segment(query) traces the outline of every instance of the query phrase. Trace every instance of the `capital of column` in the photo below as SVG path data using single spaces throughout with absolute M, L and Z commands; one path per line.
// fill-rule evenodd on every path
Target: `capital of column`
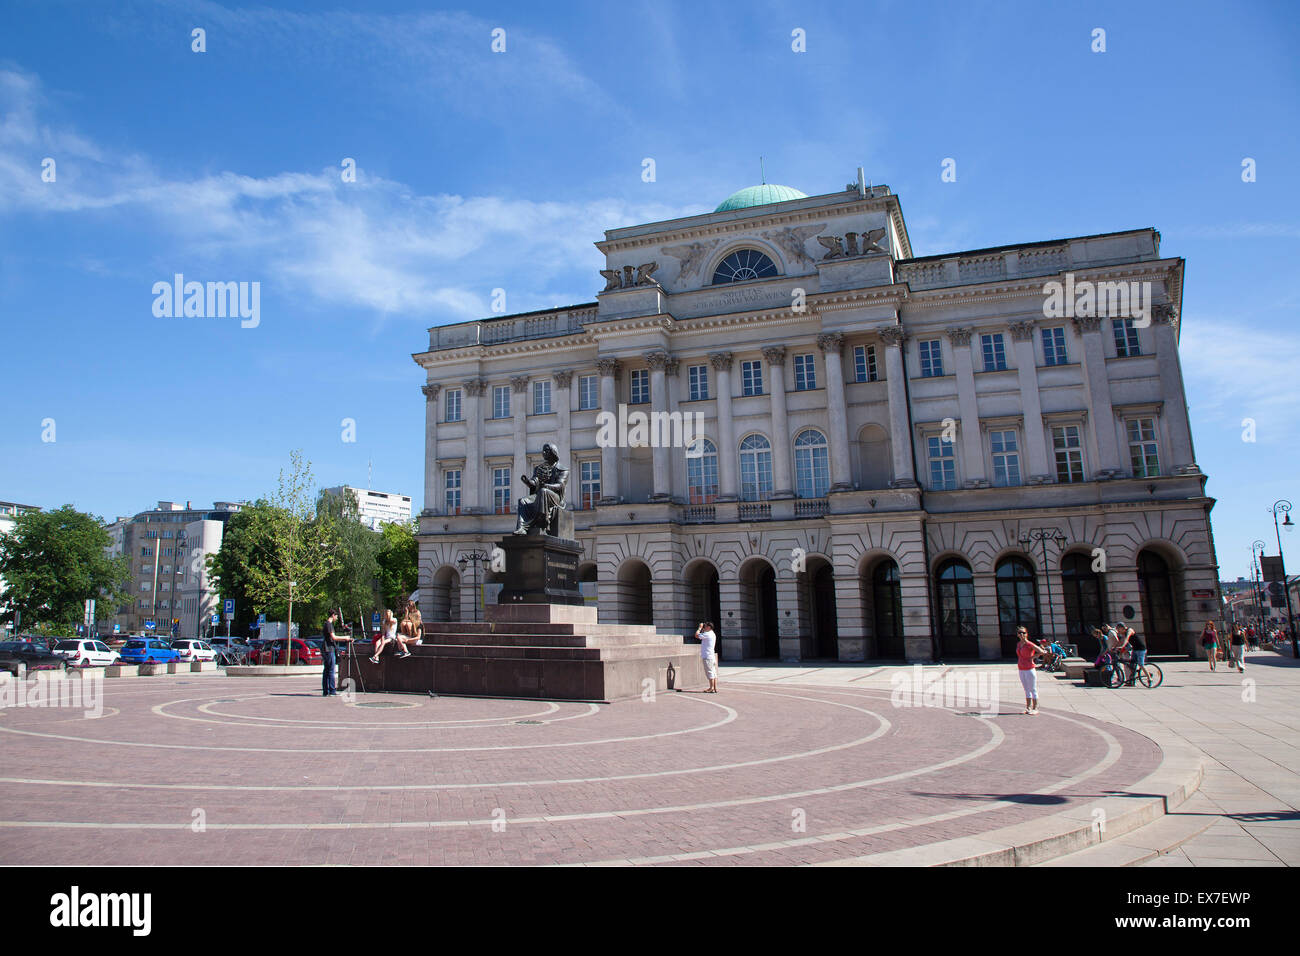
M 1159 325 L 1168 325 L 1176 332 L 1178 328 L 1180 319 L 1173 305 L 1167 302 L 1155 304 L 1151 308 L 1151 318 L 1153 323 Z
M 421 390 L 425 396 L 428 403 L 434 403 L 437 399 L 442 386 L 439 384 L 428 384 L 421 387 Z
M 820 350 L 824 353 L 834 352 L 837 353 L 841 350 L 843 342 L 843 335 L 837 332 L 835 333 L 824 333 L 817 336 L 817 344 Z
M 552 372 L 552 376 L 554 383 L 558 389 L 566 389 L 570 388 L 573 371 L 569 369 Z
M 1011 323 L 1009 327 L 1011 337 L 1014 342 L 1024 342 L 1032 340 L 1035 323 L 1031 320 L 1026 320 L 1017 322 Z
M 762 349 L 762 353 L 769 364 L 776 366 L 783 366 L 786 358 L 786 348 L 779 346 L 769 346 Z
M 951 328 L 946 330 L 946 334 L 952 344 L 956 346 L 965 346 L 970 344 L 971 336 L 972 333 L 970 328 Z
M 658 371 L 663 371 L 670 357 L 666 352 L 656 350 L 645 353 L 644 357 L 650 369 Z
M 887 345 L 901 348 L 905 343 L 908 338 L 904 329 L 901 325 L 896 325 L 883 328 L 878 332 L 882 340 Z
M 488 382 L 484 379 L 471 379 L 463 382 L 463 387 L 468 397 L 479 397 L 483 395 L 487 387 Z
M 664 367 L 666 375 L 671 377 L 677 375 L 680 367 L 680 363 L 678 359 L 670 357 L 665 363 Z
M 622 367 L 621 363 L 617 359 L 609 358 L 605 358 L 596 360 L 597 369 L 602 377 L 613 377 L 617 378 Z
M 734 362 L 734 357 L 732 352 L 716 352 L 710 353 L 709 358 L 711 364 L 714 369 L 720 371 L 730 371 Z
M 1073 317 L 1073 324 L 1076 331 L 1080 335 L 1091 332 L 1099 332 L 1101 327 L 1101 316 Z
M 530 381 L 529 376 L 524 375 L 522 376 L 515 376 L 510 379 L 513 391 L 515 394 L 523 393 L 526 389 Z

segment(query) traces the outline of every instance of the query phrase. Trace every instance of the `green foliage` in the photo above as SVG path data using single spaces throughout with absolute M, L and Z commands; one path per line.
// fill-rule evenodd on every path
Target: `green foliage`
M 378 555 L 380 592 L 386 606 L 396 612 L 418 585 L 418 544 L 415 536 L 416 522 L 386 523 L 382 528 L 382 547 Z
M 322 492 L 317 504 L 317 519 L 333 523 L 338 541 L 339 566 L 326 580 L 326 596 L 321 609 L 323 618 L 330 608 L 341 609 L 345 621 L 355 621 L 360 613 L 363 620 L 369 620 L 369 614 L 379 603 L 377 578 L 379 573 L 378 557 L 382 544 L 381 535 L 360 522 L 356 501 L 351 495 L 334 495 Z
M 264 499 L 259 499 L 232 515 L 224 526 L 220 551 L 207 557 L 207 565 L 213 588 L 224 598 L 235 599 L 235 617 L 231 624 L 231 635 L 246 636 L 259 611 L 265 611 L 270 619 L 280 619 L 286 610 L 283 604 L 258 608 L 249 592 L 249 567 L 264 565 L 267 559 L 264 544 L 256 537 L 255 528 L 263 525 L 258 514 L 272 506 Z
M 0 535 L 0 578 L 4 578 L 0 619 L 12 621 L 19 612 L 24 629 L 45 626 L 51 633 L 71 634 L 83 619 L 85 599 L 94 598 L 104 610 L 116 609 L 128 595 L 129 561 L 125 556 L 110 559 L 105 552 L 112 542 L 100 518 L 78 512 L 69 504 L 54 511 L 19 514 L 11 532 Z

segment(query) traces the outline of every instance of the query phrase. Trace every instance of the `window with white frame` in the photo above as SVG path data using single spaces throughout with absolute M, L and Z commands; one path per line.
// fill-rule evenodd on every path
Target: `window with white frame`
M 761 360 L 754 360 L 741 362 L 742 380 L 742 395 L 747 396 L 761 395 L 763 391 L 763 366 Z
M 1017 434 L 1015 430 L 996 430 L 990 432 L 990 441 L 993 469 L 993 485 L 1001 487 L 1017 486 L 1021 484 L 1021 478 Z
M 689 400 L 703 400 L 709 398 L 708 381 L 708 365 L 694 365 L 688 367 Z
M 1065 329 L 1061 327 L 1045 328 L 1040 330 L 1044 355 L 1044 364 L 1048 366 L 1065 365 L 1067 361 Z
M 938 377 L 944 375 L 941 350 L 941 344 L 939 339 L 932 339 L 919 341 L 920 364 L 922 377 Z
M 761 435 L 749 435 L 740 443 L 741 485 L 742 499 L 746 501 L 765 500 L 771 496 L 773 489 L 772 453 L 770 443 L 766 437 Z
M 459 422 L 463 419 L 462 402 L 462 388 L 453 388 L 445 391 L 444 418 L 445 422 Z
M 651 401 L 650 390 L 650 373 L 648 369 L 636 369 L 630 373 L 630 404 L 647 404 Z
M 690 448 L 686 459 L 688 499 L 690 504 L 710 504 L 715 500 L 719 492 L 719 484 L 718 453 L 715 445 L 709 439 L 701 438 Z
M 507 418 L 511 416 L 511 385 L 494 386 L 493 393 L 493 418 Z
M 1058 425 L 1051 428 L 1058 483 L 1075 483 L 1084 481 L 1082 455 L 1081 427 L 1077 425 Z
M 444 474 L 444 510 L 446 515 L 459 515 L 461 508 L 461 483 L 462 473 L 460 469 L 449 469 Z
M 926 438 L 931 489 L 936 490 L 954 490 L 957 486 L 955 463 L 955 442 L 946 440 L 941 436 L 930 436 Z
M 1112 326 L 1117 357 L 1129 357 L 1142 355 L 1137 332 L 1132 318 L 1117 318 L 1112 320 Z
M 510 476 L 511 468 L 507 466 L 497 466 L 492 469 L 493 509 L 495 514 L 508 514 L 511 510 L 511 493 Z
M 147 581 L 142 581 L 140 587 L 141 592 L 147 592 L 151 591 L 151 582 Z
M 1004 337 L 1001 333 L 981 334 L 981 349 L 983 360 L 983 371 L 989 371 L 1007 370 L 1007 364 Z
M 599 502 L 601 495 L 601 462 L 597 460 L 589 460 L 580 462 L 580 508 L 585 509 L 594 508 Z
M 1156 437 L 1155 422 L 1154 418 L 1134 418 L 1127 421 L 1126 426 L 1133 477 L 1147 478 L 1158 476 L 1160 472 Z
M 816 380 L 815 359 L 813 353 L 796 354 L 794 358 L 795 390 L 812 390 L 817 388 Z
M 599 408 L 599 377 L 595 375 L 579 376 L 578 388 L 579 396 L 579 410 L 589 410 Z
M 821 498 L 828 494 L 830 484 L 829 471 L 828 445 L 825 435 L 816 429 L 805 429 L 796 436 L 794 444 L 795 457 L 796 495 L 801 498 Z
M 551 399 L 551 380 L 542 379 L 533 382 L 533 414 L 548 414 L 552 412 Z
M 874 382 L 879 380 L 876 348 L 873 344 L 866 346 L 856 346 L 854 350 L 855 374 L 855 382 Z

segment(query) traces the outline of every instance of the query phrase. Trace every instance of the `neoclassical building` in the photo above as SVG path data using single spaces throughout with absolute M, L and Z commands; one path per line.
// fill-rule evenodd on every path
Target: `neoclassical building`
M 1202 474 L 1195 459 L 1177 349 L 1184 260 L 1164 257 L 1154 228 L 914 257 L 898 197 L 860 180 L 843 191 L 814 196 L 768 184 L 737 191 L 708 215 L 610 229 L 596 245 L 607 260 L 596 302 L 431 328 L 427 350 L 413 356 L 427 374 L 424 511 L 419 515 L 422 611 L 428 620 L 472 618 L 477 584 L 493 576 L 463 559 L 514 528 L 514 504 L 546 441 L 555 442 L 572 469 L 567 494 L 584 555 L 579 578 L 594 585 L 601 618 L 691 634 L 700 619 L 718 623 L 723 658 L 915 660 L 1004 657 L 1012 650 L 1017 624 L 1093 648 L 1087 628 L 1103 620 L 1131 622 L 1155 653 L 1192 653 L 1203 621 L 1218 605 L 1217 565 Z M 697 424 L 700 429 L 610 435 L 618 418 Z

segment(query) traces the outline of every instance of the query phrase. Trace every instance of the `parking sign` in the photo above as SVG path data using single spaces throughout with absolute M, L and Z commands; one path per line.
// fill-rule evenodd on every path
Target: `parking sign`
M 224 599 L 223 606 L 224 614 L 227 620 L 233 620 L 235 612 L 235 599 Z

